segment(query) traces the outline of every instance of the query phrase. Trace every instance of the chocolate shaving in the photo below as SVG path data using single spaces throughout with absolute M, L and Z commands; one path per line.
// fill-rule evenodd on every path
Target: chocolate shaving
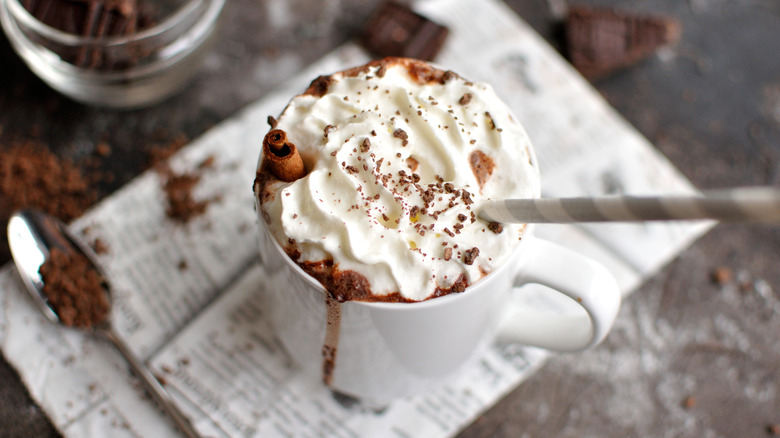
M 481 189 L 489 179 L 495 167 L 494 161 L 485 153 L 479 150 L 473 150 L 469 156 L 469 163 L 473 173 Z
M 365 24 L 360 40 L 364 47 L 378 56 L 396 56 L 420 59 L 430 61 L 434 59 L 441 49 L 450 31 L 444 26 L 440 25 L 413 11 L 406 5 L 391 1 L 388 1 L 381 5 Z

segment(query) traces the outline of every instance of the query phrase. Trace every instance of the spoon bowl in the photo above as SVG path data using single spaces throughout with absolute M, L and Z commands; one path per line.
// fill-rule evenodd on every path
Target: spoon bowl
M 52 251 L 58 250 L 70 256 L 84 256 L 89 263 L 88 269 L 94 269 L 102 280 L 101 285 L 109 304 L 107 312 L 100 314 L 100 318 L 87 326 L 67 325 L 70 327 L 86 329 L 109 340 L 125 358 L 135 373 L 145 385 L 149 393 L 165 412 L 171 417 L 182 432 L 189 438 L 194 438 L 199 436 L 189 419 L 178 409 L 169 393 L 144 363 L 138 359 L 122 338 L 118 336 L 111 323 L 110 310 L 111 296 L 108 278 L 100 267 L 95 252 L 69 231 L 66 225 L 57 219 L 41 211 L 35 210 L 23 210 L 13 214 L 8 223 L 8 241 L 12 256 L 18 271 L 31 296 L 47 318 L 56 323 L 64 324 L 44 289 L 45 281 L 40 272 L 42 266 L 51 259 Z
M 50 258 L 52 249 L 57 249 L 66 254 L 81 254 L 91 263 L 91 269 L 95 270 L 102 280 L 102 284 L 109 306 L 109 310 L 102 319 L 92 326 L 88 327 L 76 327 L 84 329 L 110 329 L 110 318 L 111 298 L 110 287 L 93 251 L 70 233 L 66 226 L 60 221 L 38 210 L 23 210 L 13 214 L 8 223 L 8 239 L 13 259 L 22 279 L 33 299 L 47 318 L 55 323 L 61 323 L 60 317 L 44 291 L 44 281 L 39 269 Z

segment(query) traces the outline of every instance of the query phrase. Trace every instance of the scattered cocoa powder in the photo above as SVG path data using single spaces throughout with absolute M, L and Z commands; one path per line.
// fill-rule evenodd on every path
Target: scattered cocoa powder
M 166 213 L 169 218 L 184 223 L 188 222 L 193 218 L 202 214 L 206 211 L 208 204 L 207 200 L 196 201 L 191 193 L 200 180 L 200 175 L 188 173 L 179 174 L 169 170 L 163 173 L 165 180 L 163 184 L 163 189 L 166 195 Z
M 214 156 L 208 156 L 196 166 L 196 170 L 192 172 L 178 173 L 174 171 L 166 164 L 158 164 L 157 170 L 163 179 L 162 189 L 166 196 L 166 215 L 170 218 L 181 223 L 186 223 L 195 217 L 202 215 L 207 210 L 208 206 L 215 199 L 196 200 L 193 196 L 193 191 L 199 182 L 203 171 L 214 168 L 215 164 L 215 160 Z
M 81 215 L 97 198 L 96 191 L 90 186 L 90 182 L 72 162 L 58 157 L 43 146 L 28 140 L 15 143 L 0 151 L 0 225 L 4 228 L 11 214 L 20 208 L 36 208 L 56 216 L 60 219 L 67 222 Z M 0 245 L 0 257 L 8 253 L 7 240 L 3 239 Z
M 103 278 L 84 255 L 75 253 L 67 253 L 57 248 L 53 248 L 50 252 L 49 259 L 43 264 L 39 270 L 44 282 L 43 291 L 50 306 L 54 309 L 62 323 L 68 326 L 86 328 L 93 327 L 106 320 L 110 308 L 107 294 L 103 284 Z

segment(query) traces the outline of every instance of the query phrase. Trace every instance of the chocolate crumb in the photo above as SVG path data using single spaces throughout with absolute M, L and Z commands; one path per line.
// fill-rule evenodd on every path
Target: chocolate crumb
M 364 153 L 368 151 L 370 148 L 371 144 L 369 138 L 366 137 L 361 144 L 360 149 L 360 151 Z
M 453 250 L 449 247 L 446 247 L 444 250 L 444 259 L 445 261 L 449 261 L 452 257 Z
M 465 105 L 469 104 L 472 98 L 472 94 L 470 93 L 466 93 L 460 98 L 459 103 L 461 105 Z
M 494 233 L 499 234 L 503 231 L 503 227 L 501 223 L 495 222 L 490 222 L 488 225 L 488 229 Z
M 357 168 L 356 168 L 352 165 L 348 165 L 344 168 L 350 173 L 355 174 L 359 172 Z
M 472 249 L 464 251 L 463 260 L 463 262 L 467 265 L 472 265 L 477 257 L 479 256 L 480 251 L 477 247 L 473 247 Z
M 461 198 L 465 205 L 469 205 L 473 204 L 473 200 L 471 198 L 471 193 L 464 189 L 461 193 Z
M 402 145 L 405 146 L 408 144 L 408 135 L 404 130 L 399 128 L 400 129 L 396 129 L 393 133 L 393 137 L 397 138 L 402 140 Z

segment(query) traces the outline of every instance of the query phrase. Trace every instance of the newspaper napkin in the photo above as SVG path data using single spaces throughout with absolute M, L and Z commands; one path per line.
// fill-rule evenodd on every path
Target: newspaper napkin
M 302 91 L 313 77 L 364 63 L 370 57 L 351 42 L 331 53 L 270 95 L 207 132 L 170 159 L 174 172 L 197 172 L 201 179 L 194 197 L 211 200 L 206 214 L 184 225 L 170 221 L 165 215 L 161 176 L 152 171 L 142 174 L 70 226 L 89 241 L 99 237 L 110 250 L 100 258 L 115 288 L 114 314 L 117 330 L 138 356 L 145 359 L 204 436 L 248 437 L 302 436 L 451 437 L 542 366 L 549 355 L 541 350 L 497 343 L 480 351 L 457 373 L 434 392 L 398 400 L 380 410 L 334 395 L 319 382 L 305 379 L 280 346 L 268 324 L 263 303 L 264 271 L 256 253 L 256 227 L 251 186 L 268 115 L 278 115 L 290 97 Z M 690 193 L 694 189 L 651 145 L 619 116 L 562 58 L 500 1 L 430 0 L 416 5 L 420 12 L 449 27 L 452 33 L 436 62 L 472 80 L 490 82 L 524 124 L 537 150 L 545 195 L 566 196 L 612 193 Z M 146 395 L 112 347 L 83 332 L 55 326 L 45 319 L 27 296 L 12 265 L 0 269 L 0 348 L 59 431 L 66 437 L 177 437 L 176 429 Z M 550 225 L 537 227 L 537 234 L 596 258 L 613 272 L 625 296 L 708 229 L 708 224 L 665 223 L 640 225 Z

